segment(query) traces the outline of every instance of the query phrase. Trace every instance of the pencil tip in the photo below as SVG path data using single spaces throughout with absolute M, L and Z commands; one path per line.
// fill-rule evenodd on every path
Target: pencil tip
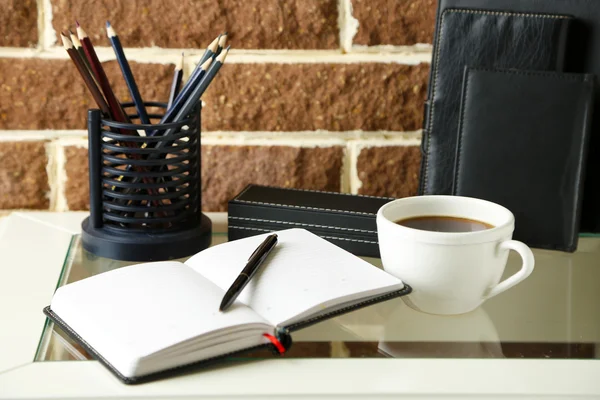
M 224 63 L 226 57 L 230 49 L 230 46 L 229 46 L 223 50 L 216 58 L 216 61 L 219 61 L 220 63 Z
M 200 68 L 203 70 L 207 70 L 210 65 L 211 64 L 213 60 L 212 58 L 208 58 L 201 66 Z
M 78 20 L 74 21 L 76 22 L 76 27 L 79 28 L 80 26 L 80 22 L 79 24 Z
M 227 32 L 225 32 L 225 33 L 219 36 L 218 45 L 219 47 L 223 48 L 225 45 L 227 41 Z
M 106 21 L 106 27 L 109 28 L 111 27 L 111 25 L 109 21 Z
M 68 37 L 64 32 L 60 32 L 61 36 L 62 44 L 63 42 L 63 47 L 67 50 L 71 49 L 73 46 L 72 42 L 70 41 Z

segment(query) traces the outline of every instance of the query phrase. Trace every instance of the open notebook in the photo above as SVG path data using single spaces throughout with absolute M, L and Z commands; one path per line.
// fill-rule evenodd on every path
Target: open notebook
M 158 262 L 135 265 L 100 274 L 59 288 L 44 312 L 123 381 L 127 383 L 138 383 L 170 375 L 192 365 L 209 365 L 230 355 L 264 346 L 275 347 L 271 340 L 276 337 L 282 344 L 291 343 L 289 332 L 350 310 L 406 294 L 411 290 L 399 280 L 365 261 L 303 229 L 291 229 L 277 232 L 279 241 L 258 272 L 227 311 L 219 313 L 219 306 L 224 294 L 243 268 L 250 255 L 267 235 L 260 235 L 214 246 L 192 257 L 186 262 Z

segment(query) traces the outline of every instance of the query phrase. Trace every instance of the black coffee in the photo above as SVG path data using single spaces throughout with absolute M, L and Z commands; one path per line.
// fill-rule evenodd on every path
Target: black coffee
M 472 232 L 486 230 L 494 227 L 495 226 L 480 221 L 464 218 L 441 216 L 419 216 L 395 221 L 397 224 L 411 228 L 428 231 L 443 232 Z

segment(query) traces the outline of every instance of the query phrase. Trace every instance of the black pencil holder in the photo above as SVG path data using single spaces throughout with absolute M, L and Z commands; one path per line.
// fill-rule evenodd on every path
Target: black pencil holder
M 201 213 L 201 151 L 200 146 L 201 124 L 201 106 L 199 105 L 183 120 L 171 123 L 159 124 L 121 123 L 104 119 L 100 110 L 88 110 L 90 216 L 82 222 L 82 241 L 84 249 L 98 256 L 127 261 L 154 261 L 181 258 L 192 255 L 210 246 L 212 229 L 210 219 Z M 167 109 L 164 103 L 146 102 L 147 109 Z M 151 120 L 160 120 L 162 113 L 148 113 Z M 122 105 L 126 112 L 132 111 L 133 103 L 127 103 Z M 137 122 L 139 116 L 131 113 L 130 120 Z

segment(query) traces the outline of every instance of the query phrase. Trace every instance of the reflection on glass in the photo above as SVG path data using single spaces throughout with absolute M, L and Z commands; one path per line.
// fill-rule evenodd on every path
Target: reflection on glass
M 465 314 L 452 316 L 428 314 L 414 310 L 402 302 L 389 315 L 383 329 L 383 337 L 378 346 L 379 350 L 388 357 L 403 357 L 464 358 L 500 358 L 504 357 L 498 334 L 493 322 L 485 311 L 481 308 Z

